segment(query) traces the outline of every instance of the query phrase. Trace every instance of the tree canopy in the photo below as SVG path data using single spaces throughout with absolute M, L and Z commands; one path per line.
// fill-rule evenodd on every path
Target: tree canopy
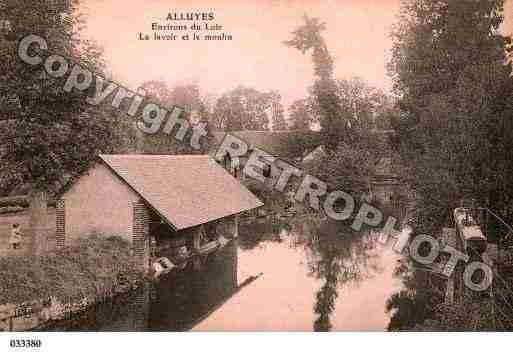
M 83 19 L 78 12 L 78 1 L 6 0 L 1 3 L 0 19 L 4 25 L 0 38 L 0 48 L 2 52 L 2 61 L 0 65 L 0 145 L 0 159 L 2 166 L 0 177 L 0 192 L 7 193 L 23 183 L 42 189 L 54 189 L 65 176 L 74 176 L 85 171 L 98 152 L 113 152 L 125 140 L 124 136 L 119 136 L 120 118 L 107 108 L 90 106 L 85 100 L 86 94 L 75 92 L 64 92 L 63 85 L 66 75 L 59 79 L 49 78 L 42 65 L 31 67 L 17 57 L 17 47 L 20 40 L 31 33 L 46 38 L 49 53 L 58 54 L 98 74 L 106 75 L 106 68 L 99 47 L 82 37 Z
M 513 167 L 511 148 L 513 144 L 513 87 L 512 68 L 508 54 L 511 50 L 511 39 L 501 34 L 499 29 L 504 17 L 504 0 L 451 1 L 447 0 L 404 0 L 399 21 L 392 34 L 394 41 L 392 57 L 389 68 L 394 80 L 394 88 L 399 98 L 399 114 L 392 123 L 398 134 L 398 148 L 409 170 L 403 174 L 412 186 L 417 196 L 414 226 L 417 232 L 436 235 L 447 222 L 450 209 L 460 206 L 462 199 L 475 199 L 476 203 L 491 208 L 511 224 L 513 217 L 513 189 L 510 184 Z M 511 302 L 511 293 L 504 295 L 500 287 L 501 280 L 494 275 L 493 296 L 478 302 L 465 298 L 457 304 L 444 304 L 444 293 L 436 289 L 436 277 L 418 269 L 406 276 L 406 289 L 393 296 L 386 305 L 392 316 L 389 329 L 440 330 L 463 330 L 506 329 L 510 320 L 499 312 L 501 304 Z M 488 241 L 493 243 L 500 239 L 488 234 Z
M 240 86 L 222 95 L 216 102 L 212 116 L 212 121 L 215 128 L 226 131 L 257 130 L 271 130 L 271 122 L 276 120 L 279 126 L 283 126 L 282 122 L 283 110 L 281 106 L 281 97 L 276 91 L 263 92 L 248 87 Z
M 292 130 L 309 130 L 314 122 L 314 117 L 311 110 L 310 105 L 307 99 L 301 99 L 293 102 L 289 109 L 289 118 L 288 116 L 289 128 Z
M 394 125 L 399 133 L 403 158 L 413 165 L 410 175 L 423 204 L 426 230 L 433 230 L 445 220 L 447 209 L 456 206 L 461 198 L 473 198 L 484 204 L 488 203 L 500 212 L 511 211 L 512 190 L 508 184 L 513 170 L 513 164 L 509 158 L 509 149 L 513 143 L 513 81 L 511 77 L 512 69 L 507 59 L 507 52 L 510 48 L 511 39 L 499 33 L 499 27 L 503 19 L 503 1 L 498 0 L 456 1 L 437 1 L 418 0 L 403 2 L 400 20 L 392 34 L 394 39 L 393 54 L 389 67 L 394 79 L 395 90 L 399 96 L 400 115 Z
M 174 127 L 171 133 L 166 133 L 162 131 L 159 133 L 148 135 L 139 132 L 137 150 L 139 152 L 150 154 L 192 154 L 205 153 L 208 149 L 212 136 L 209 130 L 208 122 L 210 115 L 206 102 L 201 93 L 199 86 L 195 84 L 181 84 L 170 87 L 165 81 L 159 80 L 151 80 L 140 85 L 139 89 L 144 92 L 146 100 L 154 103 L 168 110 L 169 114 L 176 105 L 183 110 L 181 116 L 194 126 L 200 122 L 207 126 L 207 136 L 200 139 L 201 149 L 197 150 L 193 149 L 190 144 L 190 139 L 192 132 L 190 128 L 181 142 L 175 138 L 175 134 L 180 130 L 178 125 Z
M 346 118 L 337 95 L 337 84 L 334 78 L 333 69 L 333 60 L 329 52 L 322 34 L 326 27 L 326 25 L 316 18 L 311 18 L 305 15 L 303 24 L 296 29 L 292 34 L 292 39 L 285 41 L 285 45 L 300 50 L 303 54 L 308 51 L 312 51 L 312 59 L 314 66 L 314 73 L 316 78 L 312 90 L 312 92 L 318 105 L 319 116 L 319 120 L 321 127 L 327 146 L 333 149 L 337 146 L 339 141 L 345 134 L 344 130 L 347 124 L 343 119 Z

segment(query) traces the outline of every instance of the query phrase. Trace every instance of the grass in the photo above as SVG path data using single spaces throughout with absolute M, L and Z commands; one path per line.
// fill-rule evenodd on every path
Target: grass
M 142 278 L 142 273 L 137 270 L 130 251 L 129 243 L 118 237 L 110 237 L 106 238 L 99 235 L 92 235 L 86 238 L 78 240 L 75 245 L 56 250 L 38 258 L 31 256 L 10 257 L 0 258 L 0 305 L 12 303 L 14 304 L 54 297 L 62 301 L 86 297 L 95 298 L 125 287 Z

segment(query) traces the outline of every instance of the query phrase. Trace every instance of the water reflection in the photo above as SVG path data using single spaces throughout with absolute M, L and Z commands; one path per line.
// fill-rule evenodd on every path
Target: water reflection
M 389 320 L 385 312 L 385 300 L 398 288 L 392 274 L 396 257 L 392 251 L 375 244 L 368 235 L 355 233 L 340 223 L 318 220 L 308 217 L 285 221 L 271 220 L 256 221 L 241 225 L 239 241 L 230 243 L 220 254 L 208 258 L 201 271 L 188 270 L 167 276 L 155 285 L 148 285 L 134 293 L 100 305 L 78 318 L 55 324 L 47 330 L 138 331 L 231 330 L 384 330 Z M 252 281 L 262 271 L 262 277 Z
M 237 244 L 233 241 L 217 254 L 207 258 L 201 271 L 195 271 L 190 265 L 183 271 L 169 274 L 156 283 L 148 283 L 132 293 L 126 294 L 100 304 L 84 313 L 75 317 L 50 325 L 43 330 L 93 331 L 180 331 L 189 330 L 219 306 L 238 289 L 237 266 Z
M 154 297 L 151 303 L 149 328 L 153 330 L 175 331 L 180 330 L 189 330 L 199 321 L 205 317 L 231 295 L 237 288 L 237 249 L 234 241 L 218 255 L 209 257 L 200 271 L 191 270 L 164 277 L 154 288 Z
M 356 233 L 350 230 L 348 226 L 335 221 L 321 220 L 311 217 L 299 218 L 286 223 L 275 220 L 259 221 L 245 225 L 242 230 L 241 249 L 250 250 L 265 242 L 276 243 L 289 242 L 295 249 L 304 251 L 307 261 L 308 275 L 323 283 L 315 294 L 315 303 L 313 309 L 316 316 L 313 323 L 313 329 L 317 331 L 327 331 L 332 329 L 331 316 L 335 308 L 339 292 L 348 282 L 356 283 L 369 276 L 378 269 L 376 258 L 376 245 L 369 235 Z M 277 263 L 281 263 L 282 259 L 276 258 Z
M 327 331 L 332 329 L 332 324 L 330 318 L 335 308 L 338 292 L 349 282 L 357 282 L 377 271 L 379 268 L 376 261 L 371 259 L 376 259 L 375 247 L 376 242 L 372 241 L 370 236 L 353 233 L 348 227 L 333 221 L 327 221 L 316 225 L 302 226 L 305 230 L 299 242 L 304 245 L 307 252 L 310 274 L 316 278 L 323 281 L 321 288 L 317 291 L 314 309 L 317 317 L 313 325 L 315 331 Z
M 333 330 L 385 330 L 389 320 L 385 310 L 386 299 L 400 286 L 393 276 L 393 271 L 397 256 L 390 248 L 381 247 L 367 235 L 355 233 L 342 223 L 322 221 L 310 217 L 297 219 L 284 223 L 277 221 L 264 221 L 247 224 L 241 230 L 245 237 L 241 239 L 239 255 L 239 276 L 244 276 L 256 270 L 263 270 L 264 276 L 233 298 L 204 322 L 198 325 L 195 330 Z

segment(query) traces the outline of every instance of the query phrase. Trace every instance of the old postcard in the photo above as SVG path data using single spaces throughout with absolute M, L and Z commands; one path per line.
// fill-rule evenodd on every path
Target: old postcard
M 210 0 L 0 0 L 0 332 L 77 332 L 402 331 L 513 331 L 513 39 L 513 1 L 493 0 Z M 9 333 L 9 347 L 35 349 L 45 344 L 40 337 L 22 337 Z

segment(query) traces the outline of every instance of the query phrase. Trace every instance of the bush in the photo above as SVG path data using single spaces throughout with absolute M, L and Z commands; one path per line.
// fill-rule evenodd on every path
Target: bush
M 38 258 L 32 256 L 0 258 L 0 305 L 11 303 L 18 303 L 55 297 L 60 300 L 69 300 L 73 298 L 94 298 L 107 292 L 115 290 L 128 283 L 132 283 L 141 278 L 143 274 L 136 270 L 128 242 L 118 237 L 103 237 L 99 235 L 93 235 L 79 240 L 74 245 L 50 252 Z

